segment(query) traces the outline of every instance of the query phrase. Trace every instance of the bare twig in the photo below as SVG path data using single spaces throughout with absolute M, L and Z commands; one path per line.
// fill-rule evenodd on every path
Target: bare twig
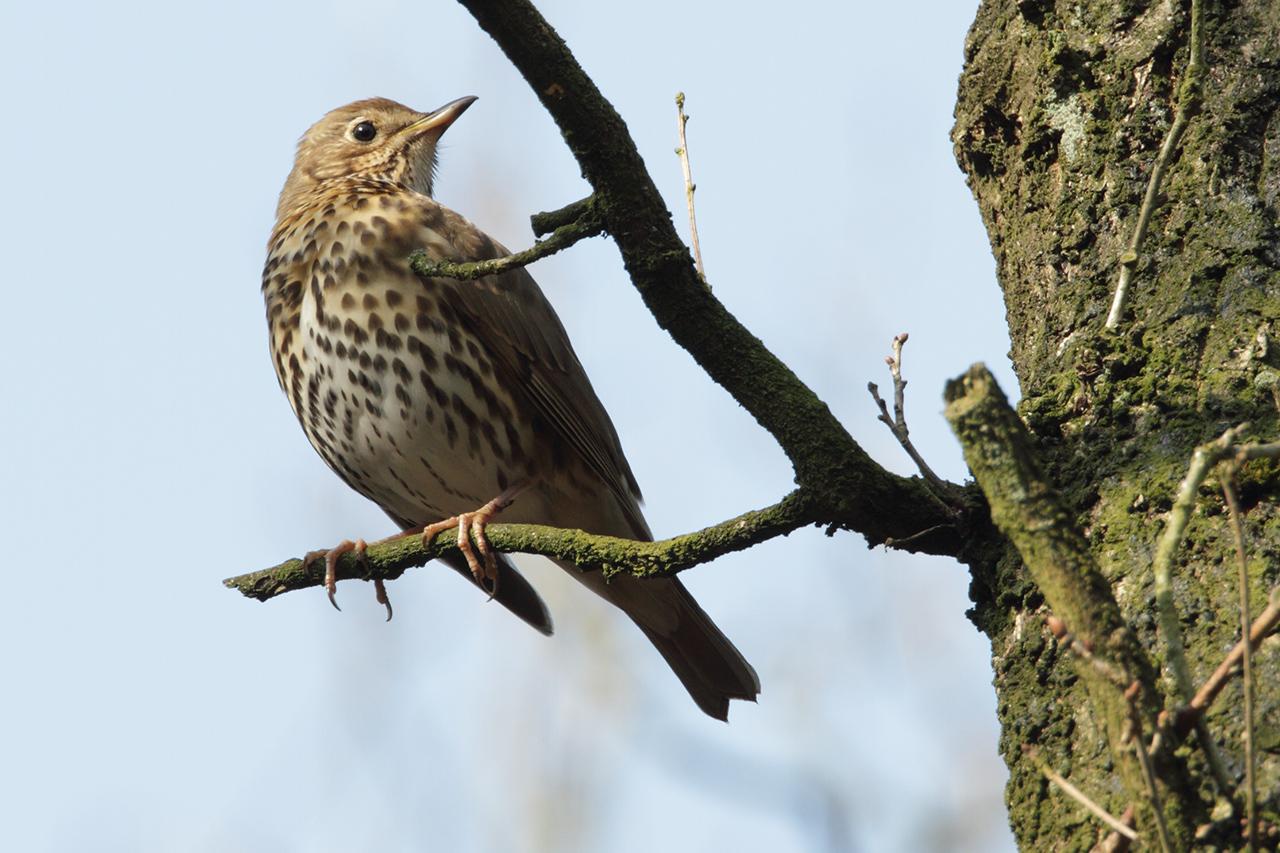
M 1143 202 L 1129 245 L 1121 257 L 1121 268 L 1113 300 L 1105 325 L 1107 329 L 1115 329 L 1118 325 L 1126 305 L 1133 273 L 1138 263 L 1140 250 L 1148 228 L 1151 216 L 1157 204 L 1160 186 L 1167 167 L 1191 118 L 1199 112 L 1202 98 L 1203 68 L 1202 0 L 1191 0 L 1190 53 L 1187 69 L 1179 89 L 1178 102 L 1174 118 L 1152 168 Z
M 442 277 L 463 280 L 472 280 L 509 271 L 515 268 L 522 267 L 567 248 L 584 239 L 599 235 L 605 231 L 604 223 L 593 214 L 590 203 L 577 208 L 583 202 L 578 202 L 566 209 L 575 210 L 580 214 L 576 218 L 563 222 L 547 237 L 534 243 L 532 247 L 509 255 L 488 260 L 461 263 L 428 260 L 424 252 L 419 250 L 409 256 L 410 266 L 417 274 L 428 277 Z M 540 216 L 556 215 L 559 211 Z
M 1178 713 L 1176 723 L 1178 731 L 1185 734 L 1192 726 L 1197 718 L 1202 718 L 1230 679 L 1243 659 L 1245 644 L 1243 639 L 1237 643 L 1202 686 L 1187 706 Z M 1280 586 L 1272 591 L 1270 603 L 1253 622 L 1249 632 L 1249 641 L 1252 648 L 1256 649 L 1264 638 L 1280 626 Z
M 932 470 L 910 440 L 904 409 L 907 380 L 903 379 L 901 370 L 903 346 L 910 336 L 904 332 L 895 336 L 892 342 L 893 354 L 884 359 L 890 370 L 894 385 L 894 412 L 891 417 L 887 405 L 880 395 L 878 385 L 873 382 L 868 382 L 867 389 L 880 410 L 879 420 L 886 424 L 900 444 L 915 463 L 920 472 L 940 497 L 950 494 L 950 486 Z
M 1180 486 L 1165 529 L 1158 543 L 1153 561 L 1153 581 L 1162 637 L 1168 650 L 1166 656 L 1177 693 L 1183 702 L 1190 702 L 1193 687 L 1185 657 L 1179 618 L 1173 598 L 1172 585 L 1172 563 L 1174 554 L 1181 543 L 1194 508 L 1199 488 L 1215 464 L 1232 454 L 1234 440 L 1248 425 L 1242 424 L 1225 431 L 1219 438 L 1198 447 L 1193 454 L 1188 470 Z
M 1105 838 L 1091 849 L 1091 853 L 1120 853 L 1129 849 L 1134 840 L 1127 835 L 1118 831 L 1112 832 Z M 1131 803 L 1120 816 L 1119 820 L 1127 827 L 1131 827 L 1134 823 L 1136 811 Z
M 1214 465 L 1234 452 L 1233 444 L 1237 436 L 1249 426 L 1245 423 L 1229 429 L 1216 439 L 1197 448 L 1176 496 L 1167 525 L 1158 543 L 1153 561 L 1153 579 L 1161 635 L 1166 647 L 1166 658 L 1173 681 L 1176 694 L 1183 703 L 1190 703 L 1192 686 L 1189 668 L 1186 661 L 1179 618 L 1173 597 L 1172 576 L 1173 556 L 1182 541 L 1196 501 L 1198 490 Z M 1233 788 L 1215 739 L 1201 715 L 1191 721 L 1214 778 L 1221 792 L 1226 796 Z
M 1256 850 L 1257 844 L 1256 796 L 1257 792 L 1255 775 L 1254 720 L 1251 643 L 1244 641 L 1242 663 L 1243 669 L 1244 730 L 1247 838 L 1250 853 Z M 1241 510 L 1236 489 L 1235 477 L 1239 462 L 1223 465 L 1222 488 L 1228 506 L 1238 562 L 1241 630 L 1242 641 L 1248 639 L 1250 629 L 1247 556 Z
M 1044 762 L 1033 747 L 1024 746 L 1024 752 L 1048 780 L 1119 834 L 1132 841 L 1139 840 L 1139 835 L 1134 829 L 1099 805 Z
M 1141 717 L 1142 713 L 1139 703 L 1142 687 L 1140 683 L 1136 681 L 1125 691 L 1124 696 L 1129 705 L 1129 723 L 1134 752 L 1137 756 L 1146 785 L 1148 797 L 1162 850 L 1166 853 L 1171 853 L 1174 849 L 1164 815 L 1156 777 L 1150 753 L 1146 744 Z
M 692 249 L 695 261 L 695 267 L 699 278 L 706 282 L 706 272 L 701 253 L 696 221 L 694 198 L 696 186 L 693 182 L 687 144 L 686 127 L 689 117 L 684 111 L 685 94 L 679 91 L 675 97 L 678 114 L 678 129 L 679 147 L 675 150 L 681 162 L 690 227 Z

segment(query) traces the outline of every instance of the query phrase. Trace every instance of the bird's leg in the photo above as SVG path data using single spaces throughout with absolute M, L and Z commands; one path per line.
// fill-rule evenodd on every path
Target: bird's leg
M 510 505 L 527 486 L 522 484 L 508 489 L 476 510 L 468 512 L 425 526 L 421 534 L 424 547 L 438 534 L 455 526 L 458 530 L 457 545 L 464 556 L 476 582 L 490 593 L 490 600 L 496 595 L 498 586 L 498 571 L 497 562 L 484 528 L 497 514 Z
M 367 543 L 362 539 L 346 540 L 327 550 L 313 551 L 306 554 L 302 560 L 304 568 L 323 555 L 325 562 L 325 575 L 324 584 L 330 601 L 334 608 L 340 610 L 336 602 L 336 571 L 338 559 L 345 553 L 354 552 L 361 563 L 366 560 Z M 385 592 L 385 588 L 380 580 L 375 580 L 375 589 L 378 601 L 387 607 L 389 621 L 391 617 L 391 608 Z

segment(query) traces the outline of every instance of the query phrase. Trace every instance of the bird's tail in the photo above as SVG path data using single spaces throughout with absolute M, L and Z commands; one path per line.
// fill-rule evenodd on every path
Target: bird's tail
M 699 707 L 712 718 L 727 720 L 729 699 L 754 700 L 760 691 L 759 680 L 754 670 L 732 643 L 719 629 L 677 578 L 641 578 L 620 574 L 607 581 L 597 572 L 583 572 L 571 564 L 561 563 L 563 567 L 598 594 L 627 613 L 659 651 Z

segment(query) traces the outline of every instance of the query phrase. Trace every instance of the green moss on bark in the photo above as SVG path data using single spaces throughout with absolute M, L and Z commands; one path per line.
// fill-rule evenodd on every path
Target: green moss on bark
M 1280 232 L 1280 10 L 1267 0 L 1207 6 L 1205 107 L 1191 123 L 1170 166 L 1135 273 L 1131 310 L 1115 334 L 1103 331 L 1103 322 L 1155 155 L 1172 119 L 1187 60 L 1187 4 L 1168 2 L 1071 3 L 986 0 L 968 37 L 952 138 L 990 236 L 1009 319 L 1013 362 L 1024 393 L 1019 411 L 1039 440 L 1045 467 L 1077 518 L 1129 624 L 1158 664 L 1164 655 L 1156 635 L 1150 566 L 1152 549 L 1193 448 L 1238 422 L 1250 421 L 1255 436 L 1273 440 L 1280 432 L 1268 377 L 1280 372 Z M 1020 753 L 1022 741 L 1033 732 L 1046 760 L 1070 762 L 1076 783 L 1105 800 L 1116 788 L 1101 745 L 1080 723 L 1081 685 L 1040 671 L 1064 668 L 1017 633 L 1039 604 L 1016 571 L 998 571 L 978 622 L 992 639 L 1006 759 L 1012 771 L 1008 797 L 1014 829 L 1025 848 L 1087 849 L 1100 834 L 1040 784 Z M 1238 635 L 1234 569 L 1218 491 L 1206 486 L 1176 567 L 1175 594 L 1194 678 L 1204 679 Z M 1276 465 L 1261 465 L 1244 471 L 1248 529 L 1255 557 L 1272 556 L 1280 539 L 1276 508 L 1280 487 Z M 1211 720 L 1229 755 L 1238 755 L 1239 703 L 1221 703 Z M 1211 804 L 1214 795 L 1198 750 L 1189 749 L 1191 784 Z M 1268 753 L 1258 776 L 1274 810 L 1280 762 Z M 1259 677 L 1260 709 L 1280 703 L 1280 676 Z M 1035 655 L 1033 662 L 1009 662 L 1008 648 Z M 1257 569 L 1262 591 L 1277 578 Z

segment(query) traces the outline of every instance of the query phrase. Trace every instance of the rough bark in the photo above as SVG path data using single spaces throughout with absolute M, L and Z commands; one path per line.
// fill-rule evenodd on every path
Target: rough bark
M 1279 436 L 1274 388 L 1280 356 L 1272 341 L 1280 324 L 1280 5 L 1268 0 L 1205 4 L 1203 100 L 1171 161 L 1135 268 L 1129 307 L 1114 333 L 1103 328 L 1124 252 L 1131 238 L 1151 167 L 1172 121 L 1188 62 L 1189 4 L 1127 0 L 1087 3 L 1046 0 L 985 0 L 967 40 L 953 138 L 991 240 L 1008 315 L 1013 359 L 1023 396 L 1019 412 L 1035 439 L 1040 463 L 1078 523 L 1126 619 L 1155 666 L 1167 663 L 1158 632 L 1151 566 L 1155 544 L 1194 449 L 1242 421 L 1263 441 Z M 1069 659 L 1041 628 L 1044 598 L 1011 545 L 975 588 L 974 622 L 991 638 L 1002 731 L 1001 748 L 1012 773 L 1006 794 L 1013 828 L 1024 849 L 1089 849 L 1109 832 L 1050 787 L 1024 746 L 1118 816 L 1131 804 L 1118 776 L 1100 717 Z M 1174 565 L 1174 596 L 1193 682 L 1203 683 L 1241 635 L 1234 549 L 1219 487 L 1209 479 Z M 1201 749 L 1191 737 L 1176 766 L 1161 767 L 1171 788 L 1186 784 L 1184 828 L 1206 827 L 1200 845 L 1240 846 L 1239 823 L 1212 808 L 1217 797 L 1236 797 L 1241 775 L 1242 704 L 1224 696 L 1207 719 L 1226 759 L 1233 789 L 1217 793 Z M 1241 471 L 1255 615 L 1280 579 L 1280 472 L 1274 464 L 1255 461 Z M 1280 805 L 1280 638 L 1271 637 L 1256 654 L 1260 809 L 1273 822 Z M 1165 677 L 1166 707 L 1179 704 Z

